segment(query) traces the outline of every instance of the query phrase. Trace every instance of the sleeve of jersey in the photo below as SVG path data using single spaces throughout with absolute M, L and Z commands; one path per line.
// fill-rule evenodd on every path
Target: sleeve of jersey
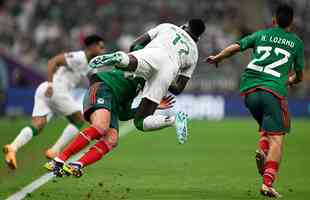
M 187 68 L 183 69 L 182 68 L 178 74 L 186 77 L 191 78 L 192 74 L 193 74 L 196 67 L 196 64 L 193 64 L 193 65 Z
M 70 52 L 69 53 L 65 53 L 64 55 L 67 65 L 68 68 L 72 68 L 73 65 L 74 67 L 77 63 L 77 58 L 80 57 L 76 54 L 78 53 Z
M 245 37 L 244 37 L 238 41 L 236 43 L 240 45 L 240 51 L 243 51 L 249 48 L 253 48 L 255 46 L 256 36 L 257 38 L 257 33 L 252 33 L 252 34 Z
M 302 43 L 301 42 L 300 46 L 295 62 L 294 67 L 295 71 L 299 71 L 303 70 L 305 64 L 304 59 L 304 47 Z
M 152 41 L 157 35 L 162 28 L 163 27 L 167 24 L 161 24 L 152 29 L 147 32 L 147 33 L 150 37 Z

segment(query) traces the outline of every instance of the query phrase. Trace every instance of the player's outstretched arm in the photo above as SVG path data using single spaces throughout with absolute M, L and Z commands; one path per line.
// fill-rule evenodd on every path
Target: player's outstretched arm
M 188 81 L 189 81 L 190 78 L 185 76 L 180 75 L 178 76 L 176 81 L 173 81 L 168 90 L 170 90 L 168 91 L 175 95 L 180 95 L 178 94 L 182 93 L 186 86 Z
M 48 60 L 48 78 L 47 76 L 48 84 L 49 84 L 47 89 L 45 93 L 45 94 L 47 97 L 51 97 L 53 93 L 52 84 L 53 76 L 58 67 L 61 66 L 66 65 L 66 62 L 64 54 L 59 54 Z
M 137 38 L 130 46 L 130 52 L 135 51 L 141 49 L 147 45 L 151 40 L 151 37 L 146 33 L 142 35 Z
M 233 44 L 229 46 L 224 49 L 218 54 L 214 56 L 212 55 L 206 58 L 205 61 L 206 62 L 210 63 L 211 64 L 216 64 L 220 62 L 224 59 L 228 58 L 232 56 L 236 53 L 240 51 L 240 45 L 238 44 Z

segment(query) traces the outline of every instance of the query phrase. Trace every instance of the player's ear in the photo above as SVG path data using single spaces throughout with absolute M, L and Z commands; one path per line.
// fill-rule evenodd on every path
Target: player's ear
M 272 25 L 277 25 L 277 21 L 276 17 L 272 17 Z

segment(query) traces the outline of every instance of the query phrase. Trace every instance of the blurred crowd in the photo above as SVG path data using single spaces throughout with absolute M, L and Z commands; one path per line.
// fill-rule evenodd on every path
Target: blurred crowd
M 82 48 L 82 42 L 85 36 L 92 33 L 97 33 L 103 36 L 109 52 L 119 49 L 126 50 L 135 37 L 152 27 L 163 22 L 170 22 L 182 25 L 188 18 L 201 17 L 207 22 L 207 31 L 199 45 L 201 58 L 212 53 L 217 52 L 225 46 L 235 41 L 242 36 L 251 32 L 240 14 L 240 10 L 242 5 L 233 0 L 219 0 L 215 1 L 199 0 L 188 0 L 184 1 L 174 0 L 156 0 L 152 1 L 144 0 L 94 0 L 90 1 L 82 0 L 69 1 L 65 0 L 0 0 L 0 50 L 13 57 L 20 62 L 42 73 L 46 72 L 46 60 L 60 52 Z M 235 91 L 238 86 L 238 77 L 245 63 L 244 59 L 236 58 L 224 63 L 220 70 L 215 70 L 200 61 L 195 74 L 195 79 L 188 88 L 197 91 L 216 91 L 221 90 L 229 92 Z M 304 25 L 299 31 L 305 41 L 309 26 Z M 298 24 L 303 21 L 303 17 L 298 14 Z M 304 9 L 304 13 L 309 19 L 309 15 Z M 307 0 L 299 0 L 304 2 L 309 6 Z M 310 53 L 308 48 L 306 54 Z

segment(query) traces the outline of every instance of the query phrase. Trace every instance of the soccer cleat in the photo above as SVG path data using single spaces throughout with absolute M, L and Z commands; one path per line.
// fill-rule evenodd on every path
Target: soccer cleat
M 54 160 L 52 160 L 50 161 L 46 163 L 45 163 L 43 167 L 47 169 L 49 171 L 54 171 L 55 166 L 56 164 Z
M 105 66 L 117 65 L 118 64 L 122 61 L 122 57 L 121 52 L 116 52 L 114 53 L 101 55 L 97 56 L 90 61 L 89 63 L 89 67 L 92 68 L 99 68 Z
M 7 164 L 9 168 L 13 169 L 17 169 L 16 152 L 13 147 L 9 144 L 7 146 L 6 144 L 3 148 L 4 155 L 5 161 Z
M 66 165 L 67 164 L 64 164 L 62 169 L 63 169 L 64 172 L 68 175 L 72 175 L 76 177 L 81 177 L 83 175 L 82 166 L 82 165 L 76 162 L 72 162 L 74 163 L 70 163 Z
M 178 141 L 180 144 L 184 144 L 187 140 L 188 136 L 187 123 L 187 114 L 185 112 L 179 111 L 181 112 L 177 112 L 176 117 L 175 123 L 176 129 L 176 133 Z
M 266 196 L 272 198 L 278 198 L 283 197 L 272 187 L 270 187 L 264 184 L 262 184 L 262 186 L 260 190 L 260 193 L 264 196 Z
M 264 171 L 264 167 L 266 159 L 266 157 L 265 153 L 259 150 L 258 151 L 257 149 L 255 158 L 256 160 L 256 164 L 259 174 L 263 175 Z
M 53 162 L 52 167 L 51 165 L 50 167 L 54 169 L 52 170 L 54 175 L 56 175 L 58 177 L 64 177 L 62 176 L 66 175 L 65 171 L 63 170 L 64 162 L 56 161 L 55 159 L 49 162 Z M 46 168 L 49 167 L 50 166 L 47 166 L 46 167 Z
M 52 159 L 54 158 L 59 154 L 51 149 L 49 149 L 45 151 L 45 155 L 47 159 Z

